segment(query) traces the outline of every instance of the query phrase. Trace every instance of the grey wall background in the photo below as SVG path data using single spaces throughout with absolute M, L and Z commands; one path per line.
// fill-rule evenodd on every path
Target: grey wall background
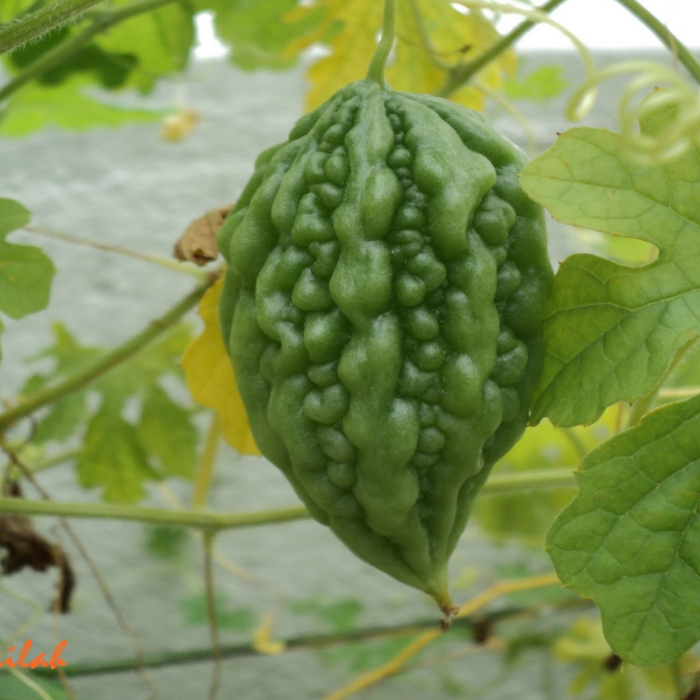
M 283 139 L 302 110 L 304 88 L 303 67 L 283 74 L 243 74 L 218 61 L 195 65 L 183 79 L 189 105 L 204 117 L 189 139 L 175 146 L 158 140 L 158 126 L 137 126 L 75 134 L 49 130 L 26 139 L 0 142 L 0 196 L 16 198 L 32 211 L 35 225 L 165 256 L 187 224 L 207 210 L 234 200 L 250 175 L 257 152 Z M 23 360 L 51 342 L 50 324 L 63 320 L 82 342 L 110 346 L 127 338 L 192 288 L 191 278 L 138 261 L 19 232 L 11 240 L 42 245 L 59 267 L 49 309 L 16 323 L 7 321 L 0 372 L 0 395 L 11 398 L 30 372 Z M 330 601 L 359 597 L 364 604 L 361 625 L 391 624 L 434 615 L 431 602 L 357 561 L 323 528 L 309 521 L 223 534 L 218 544 L 236 565 L 272 586 L 279 596 L 296 601 L 319 595 Z M 126 523 L 79 521 L 74 526 L 104 573 L 125 615 L 148 654 L 208 646 L 208 628 L 185 626 L 181 601 L 203 591 L 200 549 L 192 538 L 185 558 L 178 562 L 158 561 L 143 551 L 144 527 Z M 504 684 L 490 690 L 493 680 L 504 673 L 497 654 L 482 650 L 443 664 L 438 685 L 433 670 L 418 671 L 378 686 L 363 695 L 369 700 L 409 697 L 437 700 L 450 697 L 450 680 L 470 691 L 459 696 L 487 699 L 567 697 L 568 678 L 554 675 L 533 655 L 525 654 Z M 225 660 L 220 698 L 249 700 L 319 699 L 353 675 L 344 664 L 327 664 L 313 651 L 295 651 L 278 656 Z M 86 567 L 63 537 L 80 577 L 73 614 L 61 620 L 61 636 L 69 641 L 64 657 L 70 662 L 98 661 L 132 656 L 134 648 L 114 621 Z M 211 507 L 230 511 L 280 507 L 298 502 L 276 469 L 262 460 L 239 457 L 230 449 L 221 450 Z M 533 572 L 548 569 L 544 554 L 516 547 L 490 545 L 470 526 L 459 547 L 451 570 L 456 577 L 467 568 L 483 571 L 520 564 Z M 176 665 L 151 672 L 162 697 L 176 700 L 207 697 L 210 664 Z M 148 697 L 148 687 L 132 673 L 78 678 L 72 683 L 80 697 L 110 700 Z M 215 583 L 232 608 L 252 608 L 260 614 L 275 609 L 279 599 L 261 586 L 217 569 Z M 544 105 L 518 104 L 535 129 L 539 150 L 550 146 L 558 133 L 570 127 L 563 117 L 563 97 Z M 57 500 L 93 500 L 96 496 L 76 488 L 70 467 L 44 474 L 41 480 Z M 51 577 L 27 573 L 0 582 L 3 587 L 48 603 L 53 593 Z M 588 123 L 613 128 L 620 82 L 606 84 Z M 274 632 L 280 638 L 326 629 L 314 619 L 286 611 L 280 613 Z M 527 68 L 560 63 L 572 85 L 581 76 L 576 57 L 566 53 L 528 54 Z M 0 591 L 0 636 L 23 622 L 32 610 Z M 552 257 L 557 262 L 582 243 L 561 226 L 553 225 L 550 236 Z M 30 633 L 37 649 L 54 648 L 54 620 L 46 614 Z M 508 116 L 491 109 L 492 124 L 523 145 L 521 128 Z M 170 107 L 179 88 L 173 83 L 163 85 L 149 101 Z M 596 56 L 599 64 L 632 56 L 609 53 Z M 222 642 L 245 641 L 248 636 L 224 631 Z M 149 501 L 165 506 L 155 491 Z M 455 639 L 454 649 L 465 648 L 464 640 Z M 465 599 L 467 591 L 456 589 L 457 598 Z M 42 520 L 44 532 L 53 526 Z

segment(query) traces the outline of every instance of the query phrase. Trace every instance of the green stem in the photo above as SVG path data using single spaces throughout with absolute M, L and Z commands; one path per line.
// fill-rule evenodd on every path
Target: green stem
M 638 424 L 642 419 L 654 406 L 659 396 L 663 385 L 673 373 L 678 365 L 688 352 L 697 342 L 697 338 L 693 338 L 678 350 L 665 375 L 661 382 L 648 394 L 642 397 L 633 403 L 628 417 L 626 428 L 632 427 Z
M 616 0 L 623 6 L 650 30 L 678 59 L 699 85 L 700 83 L 700 64 L 686 47 L 657 17 L 635 0 Z
M 36 501 L 14 498 L 0 498 L 0 513 L 18 513 L 27 515 L 120 520 L 156 525 L 181 526 L 213 531 L 279 523 L 309 518 L 308 512 L 303 506 L 299 506 L 282 509 L 244 513 L 216 513 L 179 509 L 166 509 L 120 504 L 43 501 Z
M 215 531 L 280 523 L 309 518 L 309 512 L 302 506 L 243 513 L 217 513 L 180 509 L 164 509 L 134 505 L 98 503 L 41 501 L 12 498 L 0 498 L 0 513 L 16 513 L 28 515 L 123 520 L 150 524 L 189 527 Z M 493 476 L 484 486 L 481 492 L 484 496 L 523 492 L 527 490 L 571 487 L 575 485 L 571 468 L 537 470 Z
M 0 415 L 0 434 L 20 420 L 30 415 L 39 409 L 67 395 L 82 389 L 109 371 L 132 357 L 147 345 L 167 331 L 187 312 L 196 305 L 213 282 L 211 277 L 197 287 L 160 318 L 152 322 L 142 331 L 83 369 L 63 381 L 38 392 L 12 409 Z
M 220 421 L 217 412 L 212 412 L 211 422 L 200 461 L 198 465 L 193 491 L 192 502 L 193 509 L 201 509 L 206 507 L 207 501 L 211 487 L 215 463 L 221 436 Z
M 88 9 L 104 0 L 66 0 L 64 1 L 50 4 L 0 29 L 0 54 L 14 50 L 33 40 L 37 40 L 43 35 L 79 18 Z
M 204 573 L 207 611 L 207 615 L 209 624 L 211 647 L 213 662 L 213 668 L 209 694 L 209 700 L 216 700 L 221 678 L 221 651 L 216 606 L 215 587 L 213 573 L 213 554 L 214 532 L 209 530 L 203 532 L 204 564 Z
M 206 277 L 207 272 L 191 265 L 167 258 L 153 255 L 130 249 L 63 233 L 32 225 L 26 225 L 24 230 L 37 234 L 79 245 L 138 259 L 202 279 Z
M 73 460 L 79 456 L 81 451 L 76 449 L 72 449 L 61 452 L 27 465 L 32 474 L 40 472 Z M 10 479 L 22 479 L 22 473 L 20 469 L 13 465 L 10 474 Z
M 376 82 L 383 88 L 386 87 L 384 76 L 385 67 L 396 37 L 396 0 L 385 0 L 383 25 L 381 39 L 373 56 L 367 74 L 367 78 Z
M 436 627 L 435 617 L 395 626 L 380 626 L 343 632 L 304 635 L 284 640 L 284 651 L 291 651 L 307 649 L 321 649 L 342 644 L 365 641 L 393 639 L 412 636 Z M 149 655 L 143 659 L 143 668 L 159 668 L 211 662 L 212 647 L 201 648 Z M 135 665 L 134 659 L 127 658 L 114 660 L 68 665 L 64 669 L 68 677 L 76 677 L 133 672 Z M 452 629 L 472 630 L 476 624 L 495 624 L 510 619 L 519 618 L 541 607 L 535 605 L 526 607 L 507 607 L 474 617 L 456 618 L 452 624 Z M 221 645 L 221 658 L 242 658 L 260 655 L 251 643 Z M 579 599 L 556 605 L 558 610 L 589 610 L 593 604 L 589 601 Z M 41 676 L 52 676 L 56 672 L 39 667 L 32 672 Z
M 43 75 L 48 71 L 60 64 L 75 53 L 97 35 L 113 26 L 139 14 L 154 10 L 176 0 L 140 0 L 127 6 L 113 10 L 91 13 L 92 23 L 81 31 L 68 37 L 52 49 L 43 54 L 18 74 L 0 90 L 0 102 L 6 99 L 26 83 Z
M 437 91 L 436 95 L 447 98 L 465 84 L 475 75 L 513 45 L 518 40 L 535 26 L 536 22 L 526 20 L 521 23 L 509 33 L 497 41 L 485 51 L 473 60 L 467 63 L 452 69 L 448 75 L 442 87 Z M 550 13 L 567 0 L 550 0 L 536 10 L 545 13 Z

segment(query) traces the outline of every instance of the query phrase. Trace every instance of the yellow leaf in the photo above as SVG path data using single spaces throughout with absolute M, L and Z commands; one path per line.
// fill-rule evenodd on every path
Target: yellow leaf
M 412 0 L 399 4 L 398 23 L 398 39 L 396 47 L 396 60 L 387 70 L 387 78 L 393 89 L 420 94 L 434 94 L 441 88 L 447 76 L 448 71 L 475 58 L 499 38 L 499 34 L 490 22 L 480 13 L 471 12 L 466 14 L 457 10 L 446 0 Z M 512 51 L 507 51 L 477 74 L 479 81 L 495 91 L 502 86 L 504 73 L 513 73 L 516 64 L 515 55 Z M 451 95 L 450 100 L 481 111 L 484 106 L 484 96 L 477 88 L 467 85 Z
M 194 129 L 197 124 L 201 121 L 201 117 L 199 113 L 190 109 L 166 116 L 162 122 L 162 126 L 160 134 L 161 139 L 167 142 L 176 143 L 183 141 Z
M 315 5 L 304 9 L 310 11 L 317 9 L 319 5 L 325 7 L 326 11 L 324 18 L 314 33 L 292 42 L 286 51 L 293 52 L 317 42 L 325 42 L 329 34 L 335 27 L 343 27 L 335 35 L 331 43 L 332 54 L 314 63 L 307 72 L 307 79 L 312 85 L 306 96 L 306 110 L 311 111 L 326 101 L 338 90 L 353 81 L 363 78 L 366 74 L 371 57 L 376 47 L 376 35 L 381 25 L 382 13 L 382 4 L 376 0 L 320 0 Z M 300 15 L 297 11 L 293 18 L 298 19 Z
M 387 71 L 387 78 L 393 89 L 417 93 L 435 93 L 443 84 L 450 69 L 474 58 L 500 37 L 490 22 L 479 12 L 462 13 L 455 9 L 448 0 L 406 0 L 398 4 L 396 58 Z M 312 110 L 327 100 L 340 88 L 365 76 L 374 50 L 382 19 L 382 3 L 372 0 L 318 0 L 296 8 L 284 17 L 287 22 L 299 21 L 311 13 L 324 9 L 324 17 L 314 32 L 294 40 L 284 50 L 290 57 L 316 43 L 325 43 L 333 53 L 313 64 L 306 74 L 311 85 L 306 101 L 307 110 Z M 498 90 L 502 84 L 504 74 L 513 74 L 515 67 L 515 53 L 507 51 L 479 72 L 478 81 L 493 90 Z M 465 86 L 451 96 L 452 100 L 476 109 L 483 109 L 484 95 L 474 86 Z
M 269 613 L 264 616 L 260 626 L 254 631 L 252 645 L 255 650 L 262 654 L 271 655 L 275 655 L 281 653 L 286 648 L 283 642 L 272 640 L 272 630 L 275 618 L 274 614 Z
M 261 455 L 250 431 L 248 418 L 238 391 L 232 366 L 221 336 L 218 312 L 218 306 L 223 284 L 223 277 L 209 289 L 200 302 L 199 313 L 205 325 L 204 331 L 188 347 L 183 355 L 182 362 L 188 387 L 193 397 L 198 403 L 213 409 L 219 414 L 224 439 L 240 453 L 250 455 Z

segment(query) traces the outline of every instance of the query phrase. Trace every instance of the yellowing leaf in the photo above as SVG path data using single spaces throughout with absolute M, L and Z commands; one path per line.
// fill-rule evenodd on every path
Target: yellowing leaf
M 272 630 L 275 619 L 274 614 L 269 613 L 264 616 L 261 624 L 254 632 L 252 646 L 258 653 L 269 655 L 275 655 L 281 653 L 286 648 L 283 642 L 272 640 Z
M 320 0 L 313 5 L 298 8 L 286 16 L 286 21 L 296 21 L 317 10 L 319 6 L 326 9 L 325 16 L 315 31 L 290 43 L 284 54 L 292 54 L 317 42 L 327 43 L 329 35 L 335 28 L 342 26 L 341 31 L 337 32 L 331 44 L 333 54 L 314 63 L 307 72 L 307 79 L 312 85 L 306 97 L 306 107 L 310 111 L 320 105 L 339 89 L 351 82 L 364 77 L 376 46 L 376 35 L 381 25 L 382 11 L 382 4 L 372 0 Z
M 499 37 L 492 24 L 480 13 L 465 14 L 458 11 L 446 0 L 415 0 L 398 4 L 396 59 L 387 70 L 387 80 L 395 90 L 419 93 L 435 93 L 443 84 L 450 69 L 474 58 Z M 294 55 L 315 43 L 323 43 L 329 46 L 333 53 L 313 64 L 306 74 L 311 87 L 307 95 L 306 106 L 309 111 L 323 103 L 335 92 L 348 83 L 365 77 L 374 50 L 382 19 L 382 4 L 372 0 L 317 0 L 317 2 L 298 7 L 283 18 L 285 22 L 302 21 L 310 14 L 325 10 L 325 15 L 314 31 L 291 42 L 285 49 L 285 54 Z M 515 55 L 512 51 L 505 53 L 479 72 L 479 82 L 492 89 L 500 89 L 504 74 L 513 74 L 515 67 Z M 467 85 L 450 96 L 452 100 L 476 109 L 483 109 L 483 95 L 477 88 Z
M 435 93 L 443 86 L 449 70 L 474 58 L 498 39 L 499 35 L 493 26 L 483 15 L 476 13 L 465 14 L 456 10 L 445 0 L 414 0 L 414 3 L 399 3 L 398 26 L 398 40 L 396 46 L 396 60 L 387 70 L 387 78 L 393 89 L 413 93 Z M 516 64 L 515 54 L 509 50 L 478 73 L 478 80 L 490 89 L 498 90 L 503 83 L 503 76 L 514 72 Z M 476 87 L 464 86 L 450 96 L 450 100 L 481 111 L 484 106 L 484 96 Z
M 223 284 L 223 277 L 207 291 L 200 304 L 199 313 L 205 325 L 204 331 L 189 346 L 183 355 L 182 362 L 188 387 L 194 399 L 199 403 L 215 410 L 218 414 L 221 422 L 223 435 L 227 442 L 242 454 L 253 455 L 260 455 L 251 433 L 247 416 L 236 383 L 232 367 L 221 336 L 218 312 L 218 306 Z

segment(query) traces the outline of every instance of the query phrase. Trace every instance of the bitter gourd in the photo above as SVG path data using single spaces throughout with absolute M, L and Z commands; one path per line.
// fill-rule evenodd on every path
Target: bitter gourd
M 480 114 L 440 98 L 395 92 L 371 78 L 349 84 L 293 128 L 287 141 L 260 154 L 253 176 L 219 233 L 219 247 L 228 265 L 220 308 L 221 326 L 256 443 L 264 455 L 282 470 L 314 518 L 325 524 L 358 556 L 400 581 L 430 594 L 448 609 L 447 562 L 465 526 L 474 497 L 494 464 L 517 440 L 526 426 L 531 390 L 540 370 L 542 350 L 541 323 L 551 278 L 542 210 L 519 189 L 518 174 L 526 159 L 514 145 L 487 126 Z

